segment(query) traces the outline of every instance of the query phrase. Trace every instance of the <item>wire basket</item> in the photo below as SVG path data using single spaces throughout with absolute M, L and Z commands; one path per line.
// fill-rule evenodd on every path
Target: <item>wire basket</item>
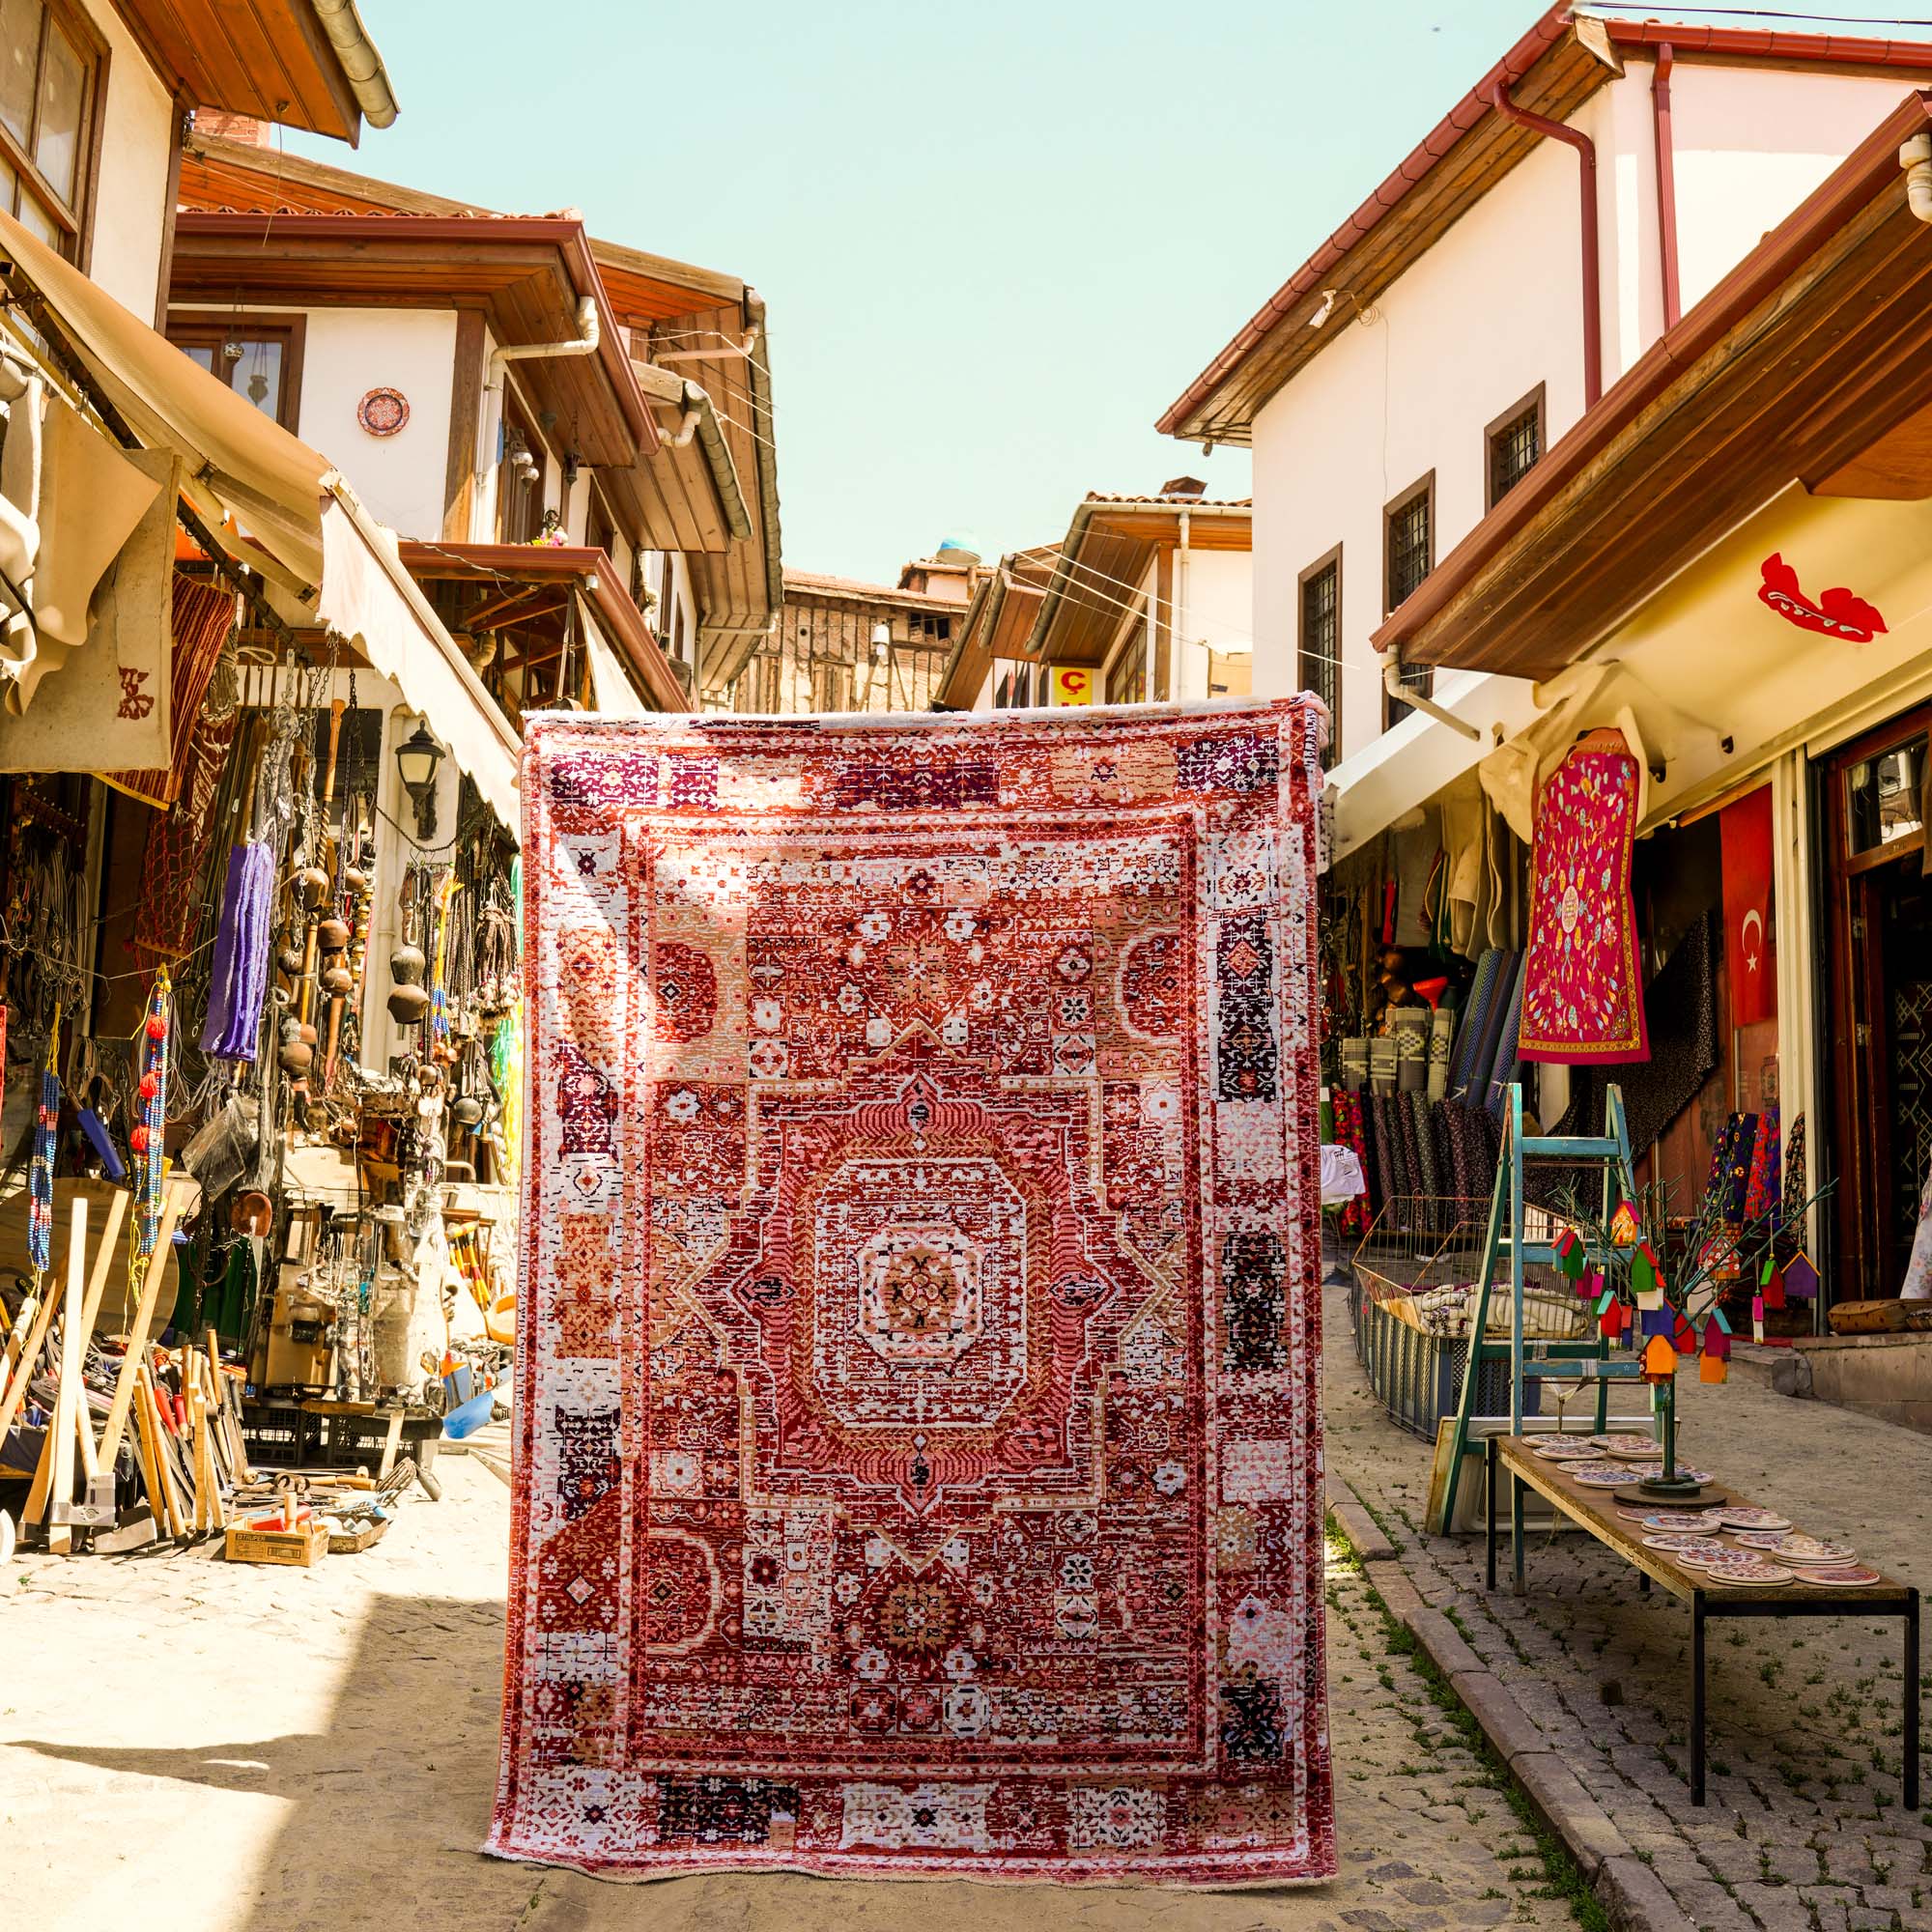
M 1407 1431 L 1434 1442 L 1441 1417 L 1455 1413 L 1466 1370 L 1474 1304 L 1481 1276 L 1491 1203 L 1487 1198 L 1402 1195 L 1386 1202 L 1352 1257 L 1350 1307 L 1357 1356 L 1391 1418 Z M 1558 1270 L 1546 1264 L 1525 1269 L 1524 1336 L 1541 1341 L 1577 1339 L 1588 1333 L 1591 1310 Z M 1473 1414 L 1506 1414 L 1510 1409 L 1509 1362 L 1494 1359 L 1480 1364 Z M 1487 1329 L 1492 1340 L 1506 1340 L 1511 1332 L 1511 1298 L 1507 1281 L 1492 1290 Z M 1532 1208 L 1526 1218 L 1526 1239 L 1547 1239 L 1553 1231 L 1547 1216 Z M 1541 1386 L 1533 1379 L 1524 1382 L 1525 1412 L 1541 1410 Z

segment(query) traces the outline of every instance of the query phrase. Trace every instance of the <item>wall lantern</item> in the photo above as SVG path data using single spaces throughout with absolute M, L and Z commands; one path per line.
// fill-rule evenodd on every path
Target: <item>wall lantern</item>
M 427 842 L 436 833 L 436 779 L 445 753 L 427 731 L 426 721 L 420 718 L 412 737 L 395 748 L 395 757 L 401 781 L 413 806 L 418 841 Z

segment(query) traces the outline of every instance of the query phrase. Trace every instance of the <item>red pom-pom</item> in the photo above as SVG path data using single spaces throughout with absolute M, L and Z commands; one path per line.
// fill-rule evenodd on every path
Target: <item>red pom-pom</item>
M 153 1099 L 157 1095 L 159 1088 L 159 1075 L 152 1069 L 144 1074 L 139 1084 L 139 1094 L 144 1099 Z
M 128 1138 L 130 1149 L 137 1153 L 144 1153 L 148 1151 L 150 1138 L 147 1125 L 137 1125 L 130 1130 Z
M 157 1041 L 165 1038 L 167 1031 L 166 1017 L 158 1012 L 150 1016 L 146 1024 L 147 1037 Z

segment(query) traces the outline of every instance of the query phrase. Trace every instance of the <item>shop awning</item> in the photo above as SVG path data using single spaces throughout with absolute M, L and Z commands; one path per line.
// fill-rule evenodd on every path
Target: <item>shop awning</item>
M 378 672 L 391 679 L 469 778 L 506 829 L 518 825 L 516 769 L 520 738 L 399 558 L 396 535 L 368 515 L 341 475 L 331 470 L 323 477 L 322 586 L 312 603 L 321 622 L 356 645 Z
M 1343 860 L 1478 763 L 1504 739 L 1518 732 L 1537 716 L 1536 687 L 1525 679 L 1462 671 L 1439 675 L 1433 695 L 1435 701 L 1481 731 L 1476 741 L 1423 714 L 1414 712 L 1329 772 L 1329 782 L 1336 792 L 1334 860 Z
M 620 718 L 634 718 L 653 715 L 626 673 L 616 654 L 599 627 L 587 600 L 579 595 L 578 604 L 582 634 L 586 649 L 596 707 L 600 715 Z
M 93 380 L 142 444 L 177 450 L 186 466 L 186 492 L 211 526 L 232 517 L 255 542 L 249 560 L 303 596 L 322 579 L 323 558 L 320 506 L 327 461 L 205 370 L 5 213 L 0 213 L 0 257 L 36 291 Z

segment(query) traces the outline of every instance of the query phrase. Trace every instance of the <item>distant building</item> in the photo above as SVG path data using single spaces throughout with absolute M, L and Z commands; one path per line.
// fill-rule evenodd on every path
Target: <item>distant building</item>
M 779 715 L 923 711 L 931 708 L 972 598 L 988 574 L 977 554 L 950 542 L 932 555 L 906 563 L 894 586 L 789 569 L 783 571 L 783 597 L 776 632 L 759 646 L 730 688 L 729 708 L 740 713 Z

